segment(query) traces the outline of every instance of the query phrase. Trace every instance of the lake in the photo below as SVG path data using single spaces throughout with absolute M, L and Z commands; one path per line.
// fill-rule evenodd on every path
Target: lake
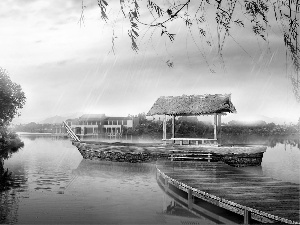
M 70 140 L 50 137 L 22 137 L 25 147 L 5 162 L 5 167 L 11 171 L 16 182 L 15 187 L 8 191 L 0 193 L 0 223 L 41 224 L 89 224 L 93 223 L 102 224 L 215 224 L 215 221 L 204 216 L 195 215 L 184 208 L 175 200 L 169 196 L 158 186 L 155 176 L 155 164 L 132 164 L 112 162 L 83 160 L 78 150 L 71 144 Z M 299 142 L 281 141 L 272 144 L 264 154 L 262 165 L 258 167 L 241 168 L 250 173 L 258 173 L 284 181 L 300 184 L 300 155 Z

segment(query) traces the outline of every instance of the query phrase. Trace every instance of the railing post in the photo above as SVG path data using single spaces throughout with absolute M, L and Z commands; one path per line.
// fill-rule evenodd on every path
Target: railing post
M 214 113 L 214 139 L 217 139 L 217 115 L 218 114 Z
M 246 209 L 248 208 L 245 208 L 244 211 L 244 224 L 250 224 L 251 220 L 251 212 Z
M 192 190 L 190 189 L 188 189 L 188 208 L 191 209 L 193 208 L 193 203 Z
M 167 191 L 169 187 L 168 177 L 167 179 L 167 177 L 163 178 L 165 179 L 165 191 Z

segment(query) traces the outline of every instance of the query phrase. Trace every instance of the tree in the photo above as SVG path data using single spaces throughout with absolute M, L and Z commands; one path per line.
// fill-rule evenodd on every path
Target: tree
M 187 27 L 186 33 L 191 36 L 193 41 L 201 54 L 211 73 L 215 72 L 205 54 L 201 49 L 205 45 L 210 47 L 217 46 L 220 63 L 225 64 L 223 58 L 223 49 L 225 41 L 230 37 L 238 44 L 232 34 L 233 27 L 238 26 L 250 29 L 256 35 L 268 44 L 268 34 L 272 33 L 274 27 L 280 27 L 280 35 L 286 48 L 286 57 L 293 66 L 291 70 L 288 74 L 294 89 L 296 99 L 300 102 L 300 96 L 299 87 L 300 83 L 299 76 L 300 63 L 299 48 L 299 26 L 300 0 L 278 0 L 274 1 L 270 0 L 177 0 L 169 1 L 149 0 L 145 1 L 133 0 L 120 0 L 119 5 L 119 13 L 115 12 L 116 17 L 113 18 L 110 7 L 112 7 L 113 3 L 108 4 L 107 0 L 96 0 L 100 9 L 101 17 L 106 23 L 111 25 L 112 29 L 112 52 L 115 52 L 114 45 L 116 40 L 115 27 L 117 22 L 121 21 L 118 17 L 121 13 L 124 18 L 122 21 L 127 21 L 129 26 L 128 33 L 131 43 L 131 48 L 138 53 L 140 46 L 137 40 L 143 38 L 140 33 L 141 27 L 145 27 L 147 31 L 151 32 L 151 39 L 155 32 L 166 38 L 172 43 L 175 39 L 177 34 L 183 30 L 178 31 L 170 30 L 171 25 L 182 23 Z M 80 23 L 84 22 L 84 18 L 83 14 L 85 7 L 84 0 L 82 0 L 82 13 L 80 19 Z M 173 67 L 173 63 L 170 59 L 165 62 L 169 67 Z M 217 35 L 211 35 L 211 30 L 217 30 Z M 201 38 L 201 46 L 195 43 Z
M 21 86 L 17 84 L 12 82 L 9 77 L 7 72 L 4 69 L 0 68 L 0 182 L 0 190 L 3 189 L 6 184 L 6 181 L 10 179 L 8 171 L 4 171 L 3 163 L 4 165 L 4 160 L 10 157 L 12 153 L 16 152 L 21 147 L 25 144 L 20 140 L 16 134 L 8 131 L 6 126 L 11 122 L 15 115 L 19 115 L 18 110 L 22 108 L 25 103 L 26 98 L 24 93 L 21 88 Z
M 25 104 L 26 98 L 24 93 L 21 88 L 21 86 L 11 81 L 10 77 L 8 75 L 7 71 L 3 70 L 5 69 L 0 68 L 0 126 L 5 126 L 9 124 L 16 115 L 20 115 L 18 112 L 19 109 L 23 108 L 24 104 Z

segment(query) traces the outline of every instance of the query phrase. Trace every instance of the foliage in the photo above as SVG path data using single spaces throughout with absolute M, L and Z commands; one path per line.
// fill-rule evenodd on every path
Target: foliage
M 297 126 L 298 125 L 292 125 L 292 124 L 288 126 L 286 125 L 277 125 L 273 123 L 268 123 L 268 124 L 264 121 L 258 121 L 258 123 L 250 125 L 244 125 L 235 121 L 230 121 L 227 126 L 222 126 L 222 134 L 236 134 L 234 135 L 241 134 L 239 135 L 245 134 L 249 135 L 252 134 L 256 134 L 264 136 L 273 135 L 285 135 L 294 134 L 298 133 Z
M 132 135 L 137 136 L 142 138 L 155 139 L 162 139 L 163 122 L 159 120 L 159 121 L 152 120 L 147 120 L 145 114 L 138 114 L 141 116 L 140 123 L 137 127 L 133 128 L 135 129 L 130 128 L 123 130 L 123 132 Z M 175 120 L 176 136 L 179 137 L 197 137 L 201 136 L 210 137 L 213 135 L 213 126 L 202 123 L 204 122 L 197 121 Z M 171 119 L 166 122 L 168 136 L 171 135 L 172 120 Z
M 26 98 L 24 93 L 21 88 L 21 86 L 17 84 L 12 82 L 9 77 L 7 72 L 4 69 L 0 68 L 0 126 L 4 126 L 8 125 L 9 121 L 10 123 L 14 117 L 14 116 L 19 115 L 18 110 L 22 108 L 24 106 Z
M 17 134 L 13 132 L 9 132 L 5 129 L 2 128 L 0 131 L 0 159 L 8 159 L 11 155 L 12 154 L 18 151 L 19 149 L 20 148 L 24 146 L 24 144 L 17 135 Z
M 131 46 L 134 51 L 138 52 L 139 48 L 138 39 L 144 36 L 140 35 L 141 27 L 146 28 L 147 32 L 152 30 L 151 39 L 154 32 L 159 32 L 162 37 L 165 37 L 173 43 L 176 38 L 176 33 L 170 30 L 171 25 L 181 23 L 187 27 L 187 35 L 191 35 L 193 40 L 211 72 L 215 72 L 211 67 L 205 55 L 201 50 L 204 45 L 210 46 L 212 49 L 216 44 L 222 64 L 223 62 L 223 49 L 225 42 L 229 37 L 236 41 L 233 37 L 232 31 L 234 26 L 238 26 L 252 31 L 254 35 L 258 36 L 268 44 L 268 34 L 274 33 L 274 27 L 279 27 L 281 32 L 280 35 L 286 48 L 286 55 L 293 65 L 293 70 L 289 76 L 293 85 L 296 98 L 300 102 L 299 81 L 300 58 L 298 38 L 300 5 L 300 0 L 279 0 L 275 1 L 269 0 L 185 0 L 164 1 L 152 0 L 143 1 L 135 0 L 120 0 L 119 5 L 124 17 L 123 21 L 127 21 L 129 26 L 128 35 L 131 41 Z M 121 20 L 114 18 L 109 18 L 108 12 L 108 8 L 112 3 L 108 4 L 106 0 L 97 0 L 101 13 L 101 17 L 106 23 L 111 22 L 113 30 L 113 46 L 115 33 L 114 31 L 115 23 Z M 166 62 L 169 67 L 173 67 L 173 62 L 167 60 Z M 200 39 L 203 46 L 198 46 L 195 41 Z M 217 30 L 217 36 L 212 35 L 211 30 Z M 192 30 L 198 31 L 197 37 L 194 37 Z M 214 17 L 214 24 L 210 19 Z M 178 29 L 179 32 L 184 29 Z M 115 15 L 120 15 L 116 12 Z
M 12 186 L 11 184 L 12 182 L 12 173 L 7 170 L 4 170 L 3 165 L 3 160 L 2 162 L 0 158 L 0 192 L 4 190 L 10 189 L 8 188 Z
M 294 134 L 298 133 L 298 125 L 277 125 L 273 123 L 267 123 L 264 121 L 258 121 L 252 124 L 245 124 L 241 122 L 235 121 L 231 121 L 226 124 L 222 123 L 222 136 L 231 135 L 257 135 L 261 136 L 280 135 L 287 135 Z M 175 122 L 175 137 L 187 137 L 194 138 L 198 137 L 207 138 L 213 138 L 214 133 L 214 129 L 212 124 L 202 122 L 198 121 L 196 117 L 179 117 Z M 124 129 L 123 132 L 125 134 L 137 136 L 142 138 L 155 139 L 157 140 L 162 139 L 163 121 L 147 120 L 145 115 L 146 114 L 142 113 L 137 116 L 140 117 L 140 124 L 132 130 L 132 128 Z M 166 124 L 167 128 L 167 138 L 171 138 L 172 121 L 173 120 L 169 119 Z
M 21 86 L 17 84 L 12 82 L 8 74 L 4 69 L 0 68 L 0 182 L 0 190 L 8 184 L 10 180 L 11 175 L 8 171 L 4 171 L 3 164 L 4 166 L 4 159 L 8 159 L 13 153 L 18 151 L 24 144 L 15 133 L 8 131 L 7 127 L 14 117 L 14 116 L 19 115 L 18 110 L 22 108 L 25 103 L 26 98 L 24 93 L 21 88 Z
M 260 145 L 264 145 L 268 146 L 272 148 L 276 146 L 278 143 L 283 144 L 288 144 L 299 149 L 300 149 L 300 141 L 297 136 L 291 135 L 285 135 L 281 134 L 277 135 L 272 134 L 274 135 L 267 134 L 269 135 L 254 134 L 248 135 L 250 134 L 225 134 L 223 135 L 222 136 L 222 144 L 225 145 L 229 144 L 230 145 L 234 144 L 251 145 L 255 144 Z
M 8 132 L 6 128 L 0 127 L 0 191 L 1 191 L 9 187 L 12 182 L 11 173 L 8 172 L 8 170 L 4 170 L 4 160 L 9 158 L 13 153 L 17 152 L 20 148 L 24 146 L 24 144 L 15 133 L 11 132 Z
M 206 124 L 200 121 L 195 122 L 191 121 L 179 120 L 175 120 L 175 131 L 176 137 L 192 137 L 192 138 L 196 137 L 200 137 L 213 138 L 213 126 L 211 125 Z M 168 122 L 170 125 L 169 124 L 170 128 L 172 123 L 170 119 Z M 171 127 L 170 130 L 171 132 Z
M 51 133 L 55 125 L 51 124 L 41 124 L 33 122 L 27 124 L 23 124 L 15 125 L 13 129 L 16 132 L 23 132 L 40 133 Z

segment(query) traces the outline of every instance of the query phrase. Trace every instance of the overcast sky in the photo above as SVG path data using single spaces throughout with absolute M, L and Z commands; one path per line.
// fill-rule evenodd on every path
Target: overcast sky
M 119 10 L 109 10 L 109 15 L 115 22 L 104 23 L 100 18 L 100 11 L 95 0 L 85 0 L 84 24 L 78 24 L 81 14 L 81 1 L 76 0 L 0 0 L 0 66 L 8 71 L 12 80 L 22 86 L 27 98 L 26 106 L 21 111 L 22 115 L 14 122 L 18 123 L 37 122 L 51 116 L 68 114 L 76 112 L 91 113 L 104 113 L 109 116 L 125 116 L 148 111 L 159 96 L 190 94 L 232 94 L 232 101 L 237 110 L 236 117 L 261 115 L 269 117 L 280 117 L 290 121 L 297 121 L 300 114 L 300 107 L 293 94 L 291 83 L 286 74 L 286 70 L 291 68 L 290 63 L 286 64 L 284 47 L 281 36 L 275 26 L 268 35 L 269 45 L 253 35 L 250 31 L 236 26 L 232 28 L 232 37 L 227 37 L 223 51 L 225 64 L 220 63 L 215 42 L 209 47 L 205 39 L 201 39 L 195 32 L 193 38 L 183 23 L 175 23 L 167 28 L 176 35 L 173 44 L 157 30 L 151 35 L 153 30 L 140 27 L 140 36 L 138 40 L 140 47 L 138 54 L 131 50 L 130 42 L 127 32 L 128 26 L 118 14 Z M 115 33 L 115 54 L 111 52 L 113 28 Z M 216 34 L 212 29 L 208 34 L 215 40 Z M 174 63 L 173 69 L 167 66 L 168 59 Z M 216 72 L 211 73 L 210 69 Z

